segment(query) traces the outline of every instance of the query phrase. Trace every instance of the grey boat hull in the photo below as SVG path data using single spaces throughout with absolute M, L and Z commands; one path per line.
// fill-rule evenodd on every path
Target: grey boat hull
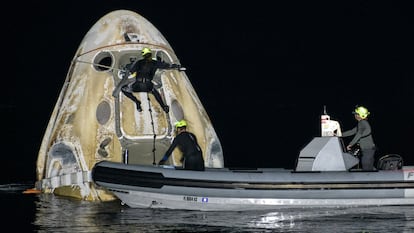
M 96 164 L 92 172 L 92 177 L 96 185 L 103 187 L 110 191 L 124 203 L 133 208 L 162 208 L 196 210 L 215 211 L 271 209 L 286 207 L 356 206 L 389 205 L 414 205 L 414 166 L 406 166 L 399 170 L 381 170 L 370 172 L 358 171 L 309 171 L 299 172 L 291 170 L 272 168 L 233 170 L 226 168 L 208 169 L 202 172 L 182 170 L 171 167 L 164 167 L 140 165 L 133 165 L 104 161 Z

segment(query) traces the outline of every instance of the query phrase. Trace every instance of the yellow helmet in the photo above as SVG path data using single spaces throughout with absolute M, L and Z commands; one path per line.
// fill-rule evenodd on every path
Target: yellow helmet
M 143 48 L 141 53 L 143 57 L 144 55 L 144 58 L 147 54 L 151 54 L 152 52 L 149 48 L 145 47 L 146 48 Z
M 177 128 L 186 127 L 187 126 L 187 122 L 185 120 L 181 120 L 177 122 L 176 121 L 175 126 Z
M 353 112 L 353 114 L 357 114 L 363 119 L 367 118 L 370 113 L 367 108 L 366 108 L 362 106 L 357 106 Z

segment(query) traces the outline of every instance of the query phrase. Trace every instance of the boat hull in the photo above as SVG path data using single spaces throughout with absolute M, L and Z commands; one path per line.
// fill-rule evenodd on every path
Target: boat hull
M 127 205 L 133 208 L 164 208 L 214 211 L 270 209 L 284 207 L 351 206 L 390 205 L 414 205 L 414 167 L 405 167 L 401 170 L 367 172 L 357 171 L 298 172 L 282 169 L 268 169 L 234 170 L 224 168 L 218 169 L 208 169 L 202 172 L 152 166 L 131 165 L 109 162 L 100 162 L 93 168 L 92 177 L 95 183 L 111 192 Z
M 122 202 L 133 208 L 157 208 L 180 209 L 192 210 L 213 211 L 234 211 L 261 210 L 282 208 L 324 207 L 362 206 L 405 205 L 414 205 L 414 198 L 340 198 L 331 199 L 313 198 L 240 198 L 218 197 L 189 196 L 166 194 L 162 194 L 150 192 L 130 191 L 126 193 L 122 190 L 111 189 Z

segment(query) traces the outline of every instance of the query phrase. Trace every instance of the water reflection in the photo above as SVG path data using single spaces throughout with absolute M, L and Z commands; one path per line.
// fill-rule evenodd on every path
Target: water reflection
M 0 192 L 4 213 L 9 213 L 3 220 L 17 231 L 24 226 L 29 228 L 25 228 L 22 232 L 195 232 L 316 232 L 320 233 L 327 232 L 383 232 L 414 232 L 414 206 L 393 207 L 345 208 L 284 208 L 271 211 L 238 211 L 216 212 L 140 209 L 134 209 L 121 205 L 119 201 L 101 203 L 85 201 L 56 196 L 50 194 L 28 195 L 21 194 L 22 190 L 13 185 L 1 186 Z M 21 223 L 17 225 L 12 223 L 17 221 Z
M 118 202 L 109 202 L 107 203 L 83 201 L 46 194 L 37 195 L 39 199 L 36 203 L 36 214 L 34 224 L 39 231 L 56 232 L 67 232 L 68 229 L 72 232 L 106 232 L 113 223 L 112 219 L 117 219 L 117 215 L 121 212 L 121 207 Z
M 265 213 L 258 217 L 253 217 L 249 224 L 250 227 L 270 229 L 277 229 L 286 230 L 290 232 L 334 232 L 341 228 L 340 232 L 361 232 L 391 232 L 390 229 L 394 232 L 413 232 L 414 228 L 414 208 L 411 206 L 405 206 L 403 207 L 373 207 L 333 208 L 310 208 L 288 209 L 283 209 L 279 211 Z
M 412 207 L 329 208 L 287 208 L 274 211 L 246 211 L 212 212 L 145 209 L 135 209 L 123 206 L 117 201 L 102 203 L 94 203 L 64 198 L 51 195 L 41 194 L 36 202 L 36 217 L 34 223 L 40 231 L 64 232 L 68 230 L 78 232 L 191 232 L 195 229 L 199 232 L 257 232 L 334 232 L 339 228 L 341 232 L 391 232 L 412 232 L 414 228 L 414 215 Z

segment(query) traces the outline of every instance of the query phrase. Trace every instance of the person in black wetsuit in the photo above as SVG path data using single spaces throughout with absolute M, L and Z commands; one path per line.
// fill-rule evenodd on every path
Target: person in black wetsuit
M 183 169 L 189 170 L 204 171 L 205 169 L 204 161 L 201 148 L 198 144 L 196 136 L 192 133 L 186 130 L 187 124 L 185 120 L 181 120 L 175 124 L 176 130 L 176 136 L 168 149 L 163 157 L 159 162 L 158 165 L 163 165 L 167 161 L 173 150 L 177 147 L 182 151 L 183 155 L 181 160 L 183 163 Z
M 154 76 L 157 69 L 180 69 L 180 65 L 176 64 L 171 64 L 158 60 L 152 59 L 152 51 L 148 48 L 143 48 L 141 53 L 142 53 L 143 58 L 132 63 L 126 73 L 123 79 L 128 78 L 128 72 L 135 78 L 135 81 L 131 83 L 126 83 L 121 81 L 119 85 L 122 85 L 121 90 L 124 94 L 126 96 L 132 100 L 136 105 L 137 111 L 142 112 L 141 103 L 134 95 L 133 92 L 148 92 L 152 93 L 165 112 L 168 113 L 169 111 L 169 106 L 164 103 L 160 94 L 152 82 Z M 113 95 L 117 95 L 115 91 Z M 117 87 L 115 90 L 119 89 Z
M 348 137 L 354 135 L 353 139 L 350 142 L 346 147 L 349 152 L 355 145 L 359 145 L 361 152 L 362 156 L 361 157 L 361 161 L 362 169 L 370 171 L 375 170 L 374 166 L 374 162 L 375 158 L 374 158 L 376 147 L 373 139 L 371 127 L 367 119 L 370 113 L 367 108 L 361 106 L 357 106 L 355 110 L 352 113 L 354 114 L 355 118 L 358 122 L 357 126 L 349 130 L 342 133 L 342 137 Z

